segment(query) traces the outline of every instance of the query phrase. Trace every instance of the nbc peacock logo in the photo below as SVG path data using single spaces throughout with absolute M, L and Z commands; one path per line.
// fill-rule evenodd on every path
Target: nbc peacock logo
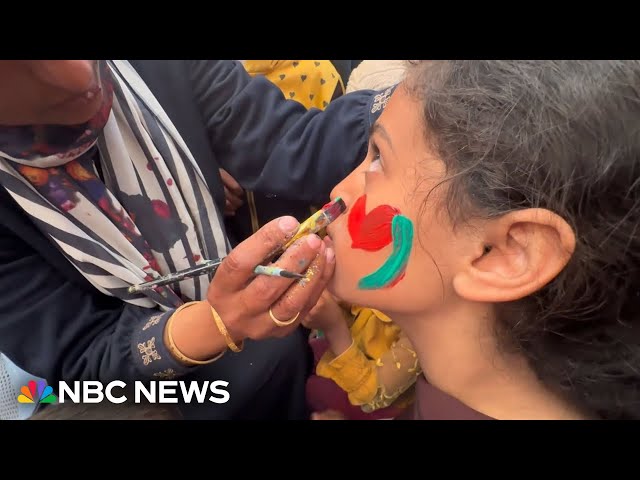
M 52 387 L 47 385 L 46 380 L 40 380 L 37 382 L 32 380 L 28 382 L 28 384 L 21 387 L 21 394 L 18 395 L 17 399 L 19 403 L 30 404 L 36 404 L 36 408 L 40 404 L 53 404 L 57 402 L 57 398 L 53 391 Z

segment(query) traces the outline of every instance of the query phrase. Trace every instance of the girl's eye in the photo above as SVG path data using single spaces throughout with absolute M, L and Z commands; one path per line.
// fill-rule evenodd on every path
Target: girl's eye
M 373 156 L 373 158 L 366 172 L 381 172 L 383 169 L 382 157 L 381 156 L 380 151 L 377 146 L 373 141 L 370 141 L 370 150 Z
M 378 152 L 374 157 L 368 168 L 367 172 L 378 172 L 382 171 L 381 155 Z

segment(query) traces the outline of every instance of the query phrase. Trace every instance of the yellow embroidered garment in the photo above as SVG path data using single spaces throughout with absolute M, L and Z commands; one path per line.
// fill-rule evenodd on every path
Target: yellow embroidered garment
M 330 60 L 243 60 L 244 68 L 251 76 L 262 75 L 280 88 L 286 98 L 296 100 L 307 108 L 314 108 L 324 109 L 335 98 L 343 94 L 345 89 L 339 74 Z
M 328 349 L 319 361 L 316 370 L 317 375 L 331 379 L 347 393 L 351 404 L 360 406 L 366 413 L 393 405 L 403 408 L 409 405 L 413 400 L 413 385 L 421 372 L 416 354 L 410 341 L 392 321 L 389 317 L 374 309 L 359 307 L 352 307 L 353 322 L 350 328 L 353 340 L 351 347 L 337 357 Z

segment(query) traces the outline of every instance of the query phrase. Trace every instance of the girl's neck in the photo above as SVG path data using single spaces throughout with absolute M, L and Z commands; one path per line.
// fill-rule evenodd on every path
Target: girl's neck
M 416 316 L 390 315 L 412 340 L 426 379 L 430 384 L 479 412 L 496 419 L 558 419 L 581 418 L 575 411 L 545 388 L 539 381 L 522 356 L 500 352 L 493 329 L 494 313 L 491 305 L 461 302 L 454 307 Z

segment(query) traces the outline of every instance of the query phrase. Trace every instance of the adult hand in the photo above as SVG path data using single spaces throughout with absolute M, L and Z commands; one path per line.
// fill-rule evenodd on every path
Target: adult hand
M 298 273 L 306 273 L 305 279 L 300 280 L 260 275 L 256 276 L 253 272 L 254 268 L 286 242 L 297 230 L 299 223 L 294 217 L 281 217 L 270 222 L 238 246 L 224 259 L 210 285 L 206 299 L 217 311 L 233 339 L 238 343 L 246 338 L 255 339 L 284 336 L 292 332 L 317 302 L 334 270 L 335 260 L 333 248 L 329 247 L 315 234 L 305 236 L 288 248 L 274 264 L 280 267 Z M 270 317 L 270 311 L 277 321 L 287 323 L 284 327 Z
M 235 216 L 236 210 L 242 206 L 244 202 L 244 191 L 237 181 L 227 172 L 223 168 L 219 168 L 220 174 L 224 188 L 225 196 L 225 203 L 224 216 Z

